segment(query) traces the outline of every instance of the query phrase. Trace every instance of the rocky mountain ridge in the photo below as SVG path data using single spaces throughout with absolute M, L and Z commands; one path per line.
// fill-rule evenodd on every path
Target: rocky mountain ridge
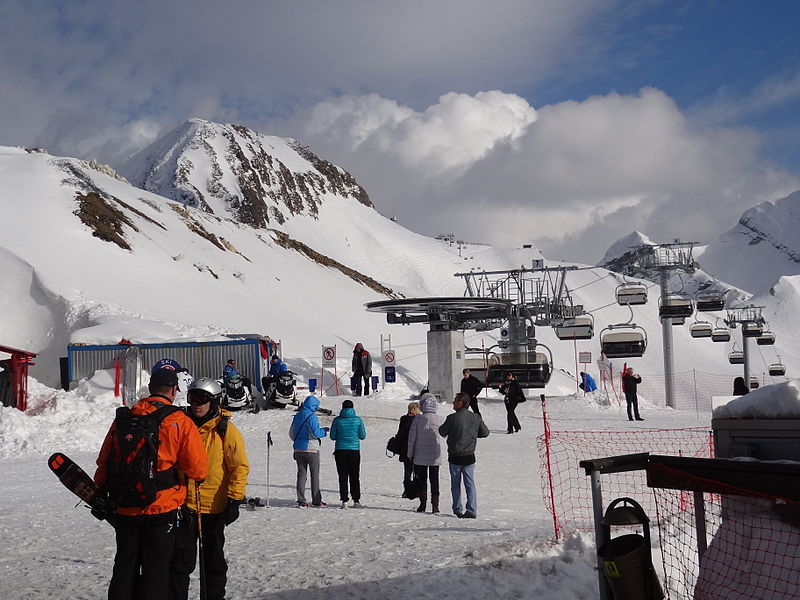
M 133 185 L 206 212 L 230 218 L 256 228 L 278 227 L 294 216 L 304 214 L 316 217 L 326 197 L 335 196 L 353 199 L 368 207 L 373 207 L 368 195 L 351 174 L 314 154 L 312 150 L 295 140 L 264 135 L 240 125 L 214 123 L 200 119 L 191 119 L 123 162 L 118 169 Z

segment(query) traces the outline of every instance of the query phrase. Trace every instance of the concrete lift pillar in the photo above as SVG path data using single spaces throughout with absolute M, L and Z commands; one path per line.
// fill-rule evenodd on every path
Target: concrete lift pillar
M 428 388 L 440 401 L 449 402 L 454 398 L 455 390 L 459 389 L 464 363 L 464 330 L 454 330 L 440 329 L 432 327 L 427 333 L 428 357 Z

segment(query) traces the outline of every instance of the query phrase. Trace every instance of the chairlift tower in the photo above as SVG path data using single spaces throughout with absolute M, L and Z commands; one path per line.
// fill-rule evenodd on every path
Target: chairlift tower
M 753 337 L 757 338 L 762 335 L 764 325 L 765 321 L 762 315 L 763 306 L 757 306 L 750 305 L 741 307 L 731 307 L 727 309 L 727 316 L 724 320 L 727 326 L 732 329 L 736 329 L 737 325 L 741 326 L 742 333 L 743 374 L 745 383 L 749 388 L 750 382 L 750 374 L 749 347 L 748 340 Z
M 518 269 L 494 271 L 473 271 L 454 274 L 465 280 L 465 296 L 473 298 L 497 298 L 510 301 L 513 306 L 518 307 L 519 318 L 530 318 L 535 326 L 551 326 L 559 320 L 568 317 L 575 317 L 586 313 L 582 305 L 573 305 L 571 297 L 565 281 L 567 272 L 579 269 L 577 266 L 544 267 L 542 260 L 535 260 L 530 268 L 522 266 Z
M 693 273 L 696 267 L 692 254 L 695 242 L 681 242 L 677 240 L 673 243 L 661 244 L 642 244 L 634 249 L 637 264 L 642 270 L 658 273 L 662 303 L 669 295 L 669 280 L 672 273 L 678 271 Z M 674 378 L 673 342 L 672 328 L 674 317 L 660 315 L 662 331 L 663 356 L 665 379 L 665 387 L 666 405 L 675 409 Z
M 431 297 L 384 300 L 365 304 L 367 312 L 385 312 L 388 324 L 399 324 L 428 323 L 430 327 L 427 336 L 428 376 L 428 389 L 441 400 L 450 401 L 459 387 L 464 361 L 464 330 L 487 330 L 500 327 L 512 312 L 509 300 L 495 298 Z
M 581 328 L 582 336 L 588 331 L 590 337 L 593 324 L 591 319 L 576 326 L 574 318 L 587 314 L 582 305 L 574 305 L 566 284 L 567 273 L 580 268 L 575 266 L 544 267 L 544 260 L 533 260 L 530 267 L 522 266 L 518 269 L 491 271 L 472 270 L 454 275 L 465 280 L 465 296 L 472 298 L 493 298 L 505 300 L 510 303 L 507 329 L 500 333 L 507 339 L 500 339 L 499 346 L 503 350 L 499 358 L 505 364 L 518 366 L 508 368 L 516 376 L 522 387 L 544 387 L 549 380 L 553 364 L 547 364 L 546 355 L 537 351 L 541 348 L 550 354 L 550 363 L 552 363 L 552 354 L 547 346 L 536 341 L 535 326 L 562 326 L 570 319 L 573 328 Z M 487 385 L 494 384 L 490 367 Z

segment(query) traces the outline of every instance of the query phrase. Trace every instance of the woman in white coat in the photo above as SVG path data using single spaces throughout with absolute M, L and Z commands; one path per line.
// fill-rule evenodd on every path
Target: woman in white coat
M 419 402 L 422 413 L 414 418 L 409 432 L 407 456 L 414 464 L 414 476 L 418 483 L 420 504 L 416 512 L 425 512 L 427 505 L 427 480 L 430 479 L 431 497 L 431 508 L 433 513 L 439 513 L 439 467 L 442 461 L 442 453 L 438 429 L 444 421 L 444 417 L 436 414 L 438 403 L 437 397 L 430 393 L 424 393 Z

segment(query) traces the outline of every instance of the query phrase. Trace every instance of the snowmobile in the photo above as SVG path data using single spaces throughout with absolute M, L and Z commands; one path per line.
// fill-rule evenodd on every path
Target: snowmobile
M 290 371 L 286 371 L 279 374 L 277 380 L 272 380 L 266 377 L 262 380 L 262 385 L 264 386 L 266 402 L 266 408 L 285 408 L 287 404 L 299 405 L 296 395 L 296 385 L 295 374 Z M 282 400 L 288 400 L 284 403 Z
M 252 398 L 250 392 L 238 374 L 233 374 L 228 377 L 223 379 L 222 384 L 223 392 L 222 407 L 232 410 L 236 410 L 252 407 Z

